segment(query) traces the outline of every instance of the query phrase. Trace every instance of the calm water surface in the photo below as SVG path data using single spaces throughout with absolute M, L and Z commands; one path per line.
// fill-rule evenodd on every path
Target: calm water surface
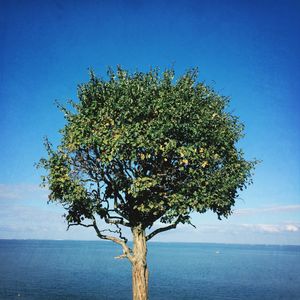
M 149 243 L 149 250 L 148 263 L 150 270 L 150 300 L 183 299 L 224 300 L 222 299 L 272 300 L 281 299 L 285 300 L 300 299 L 300 246 L 264 246 L 208 244 L 160 243 Z M 120 247 L 111 243 L 102 242 L 66 241 L 0 240 L 0 299 L 16 299 L 53 300 L 70 299 L 74 300 L 85 299 L 131 299 L 131 270 L 129 262 L 125 260 L 117 260 L 113 258 L 121 253 Z

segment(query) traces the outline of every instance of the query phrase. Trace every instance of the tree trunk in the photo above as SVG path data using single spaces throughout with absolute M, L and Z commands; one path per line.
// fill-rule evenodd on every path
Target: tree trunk
M 134 258 L 132 264 L 132 280 L 133 300 L 148 300 L 148 272 L 146 256 L 147 256 L 147 248 L 145 235 L 145 231 L 140 227 L 136 227 L 132 229 L 133 237 L 133 250 Z

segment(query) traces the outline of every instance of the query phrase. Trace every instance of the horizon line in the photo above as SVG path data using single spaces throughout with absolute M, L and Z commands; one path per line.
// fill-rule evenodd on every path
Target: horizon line
M 231 242 L 227 243 L 215 242 L 195 242 L 173 241 L 150 241 L 146 243 L 150 243 L 175 244 L 203 244 L 224 245 L 231 245 L 252 246 L 278 246 L 280 247 L 285 246 L 300 247 L 300 243 L 298 244 L 286 244 L 264 243 L 237 243 Z M 54 241 L 61 242 L 59 241 L 68 242 L 100 242 L 114 244 L 109 241 L 101 240 L 102 239 L 96 240 L 98 239 L 92 240 L 85 240 L 63 239 L 47 239 L 25 238 L 0 238 L 0 241 Z M 129 241 L 130 244 L 133 241 Z

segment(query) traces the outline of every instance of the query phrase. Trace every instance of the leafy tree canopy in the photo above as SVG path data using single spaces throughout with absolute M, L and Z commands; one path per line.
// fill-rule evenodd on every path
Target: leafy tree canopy
M 169 225 L 148 235 L 148 239 L 162 231 L 173 228 L 179 223 L 189 223 L 191 212 L 203 213 L 211 209 L 219 218 L 229 216 L 238 194 L 251 180 L 251 171 L 256 161 L 246 161 L 241 150 L 237 149 L 236 144 L 242 136 L 243 126 L 238 119 L 227 111 L 229 98 L 221 96 L 203 83 L 197 83 L 197 70 L 190 70 L 175 81 L 173 68 L 160 73 L 158 69 L 153 69 L 146 73 L 136 72 L 131 74 L 119 66 L 116 71 L 109 69 L 107 81 L 97 77 L 92 71 L 88 82 L 78 87 L 78 102 L 70 101 L 71 108 L 60 107 L 65 115 L 66 125 L 60 132 L 62 136 L 60 145 L 55 149 L 46 141 L 48 157 L 40 160 L 40 165 L 47 170 L 47 174 L 43 179 L 50 191 L 49 200 L 61 203 L 67 211 L 66 218 L 70 226 L 74 224 L 89 226 L 88 219 L 92 221 L 99 237 L 107 238 L 96 225 L 96 219 L 100 218 L 107 223 L 116 225 L 120 234 L 120 224 L 133 228 L 139 226 L 144 229 L 150 228 L 156 220 Z

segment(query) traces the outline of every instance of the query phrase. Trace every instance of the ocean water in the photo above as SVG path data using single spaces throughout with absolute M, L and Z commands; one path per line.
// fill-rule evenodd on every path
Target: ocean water
M 300 246 L 268 246 L 209 244 L 164 243 L 149 243 L 148 256 L 148 262 L 150 274 L 149 295 L 151 300 L 183 299 L 224 300 L 226 299 L 269 300 L 283 299 L 287 300 L 300 299 Z M 131 269 L 128 261 L 113 259 L 122 252 L 119 246 L 112 243 L 99 241 L 48 241 L 26 240 L 0 240 L 0 299 L 32 299 L 37 300 L 88 299 L 131 299 Z

